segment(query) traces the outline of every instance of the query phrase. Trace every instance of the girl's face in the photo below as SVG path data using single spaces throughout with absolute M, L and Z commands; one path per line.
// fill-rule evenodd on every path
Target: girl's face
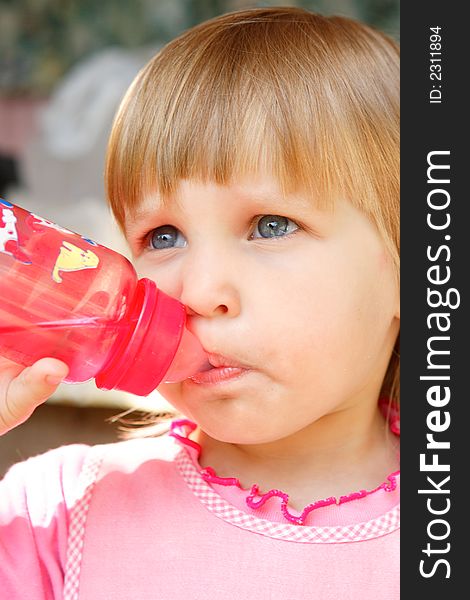
M 296 194 L 282 197 L 275 180 L 267 177 L 226 186 L 183 180 L 174 199 L 164 207 L 157 196 L 147 198 L 125 226 L 139 275 L 154 279 L 160 289 L 184 302 L 188 311 L 188 327 L 211 355 L 212 371 L 177 384 L 162 384 L 159 390 L 165 398 L 217 440 L 235 443 L 260 443 L 279 440 L 337 411 L 360 412 L 366 403 L 375 404 L 399 328 L 399 299 L 392 263 L 373 224 L 347 201 L 339 200 L 333 210 L 318 210 L 310 198 Z

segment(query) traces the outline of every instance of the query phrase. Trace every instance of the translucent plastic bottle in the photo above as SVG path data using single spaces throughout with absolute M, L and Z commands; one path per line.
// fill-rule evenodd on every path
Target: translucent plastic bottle
M 207 358 L 197 339 L 185 328 L 186 312 L 184 306 L 158 289 L 153 281 L 145 278 L 139 280 L 131 263 L 120 254 L 46 220 L 0 198 L 0 354 L 26 367 L 42 357 L 50 356 L 64 361 L 70 369 L 66 382 L 82 382 L 95 378 L 97 387 L 104 389 L 118 389 L 140 395 L 147 395 L 163 381 L 181 381 L 207 367 Z

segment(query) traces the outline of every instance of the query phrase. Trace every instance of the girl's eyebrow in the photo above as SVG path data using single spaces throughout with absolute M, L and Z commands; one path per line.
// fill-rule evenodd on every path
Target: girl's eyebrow
M 326 217 L 325 211 L 320 209 L 315 201 L 298 194 L 294 194 L 286 196 L 276 190 L 267 189 L 259 190 L 242 189 L 234 190 L 234 197 L 241 199 L 245 202 L 252 205 L 252 208 L 261 210 L 270 208 L 280 214 L 286 213 L 294 207 L 299 211 L 310 216 L 316 215 L 317 218 Z M 142 228 L 150 226 L 156 215 L 162 211 L 165 207 L 160 197 L 154 196 L 149 200 L 143 201 L 133 210 L 128 213 L 125 220 L 125 230 L 127 235 L 135 235 L 139 233 Z M 173 210 L 178 210 L 178 202 L 175 201 L 171 203 Z
M 162 202 L 158 199 L 152 199 L 151 207 L 148 204 L 142 203 L 136 207 L 138 208 L 128 212 L 125 219 L 126 229 L 136 229 L 141 227 L 144 225 L 154 217 L 156 213 L 162 209 Z
M 140 237 L 142 230 L 148 228 L 152 218 L 152 214 L 156 211 L 148 210 L 143 211 L 139 211 L 138 213 L 133 213 L 132 216 L 126 216 L 124 223 L 124 231 L 125 237 L 131 240 Z
M 129 215 L 126 220 L 132 224 L 132 225 L 136 225 L 142 222 L 147 220 L 153 216 L 155 212 L 155 208 L 148 208 L 146 209 L 136 209 L 131 216 Z

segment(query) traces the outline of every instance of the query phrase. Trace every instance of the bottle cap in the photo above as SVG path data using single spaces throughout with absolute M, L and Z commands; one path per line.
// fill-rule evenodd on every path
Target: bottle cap
M 95 378 L 97 387 L 108 390 L 117 389 L 143 396 L 150 394 L 164 379 L 174 359 L 185 331 L 186 311 L 183 304 L 158 289 L 152 280 L 143 277 L 137 284 L 134 306 L 129 315 L 129 326 L 124 329 L 125 333 L 120 337 L 109 361 Z M 175 374 L 181 380 L 196 372 L 201 363 L 201 353 L 205 355 L 196 338 L 192 335 L 191 344 L 186 343 L 187 347 L 199 345 L 199 354 L 192 352 L 189 360 L 179 366 Z M 193 367 L 191 363 L 191 356 L 196 362 Z

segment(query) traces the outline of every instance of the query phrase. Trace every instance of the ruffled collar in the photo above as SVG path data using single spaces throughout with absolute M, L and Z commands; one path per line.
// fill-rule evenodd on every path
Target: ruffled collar
M 267 502 L 271 498 L 276 497 L 280 499 L 279 507 L 283 520 L 296 525 L 304 525 L 313 512 L 326 507 L 339 507 L 348 503 L 362 499 L 370 499 L 374 495 L 381 493 L 397 492 L 400 471 L 396 471 L 390 474 L 383 483 L 371 490 L 360 490 L 337 498 L 331 497 L 314 502 L 306 506 L 301 512 L 296 514 L 289 506 L 289 495 L 277 489 L 272 489 L 265 493 L 260 494 L 259 486 L 255 484 L 248 488 L 243 488 L 238 478 L 234 477 L 219 477 L 212 467 L 200 468 L 199 461 L 201 453 L 201 446 L 195 441 L 190 439 L 189 435 L 197 428 L 196 424 L 186 419 L 179 419 L 172 422 L 169 435 L 176 439 L 189 453 L 199 472 L 200 477 L 210 485 L 222 486 L 221 489 L 243 495 L 243 500 L 247 507 L 253 511 L 259 511 Z M 399 411 L 393 407 L 386 401 L 381 399 L 379 405 L 383 413 L 387 415 L 391 431 L 398 436 L 400 432 Z

